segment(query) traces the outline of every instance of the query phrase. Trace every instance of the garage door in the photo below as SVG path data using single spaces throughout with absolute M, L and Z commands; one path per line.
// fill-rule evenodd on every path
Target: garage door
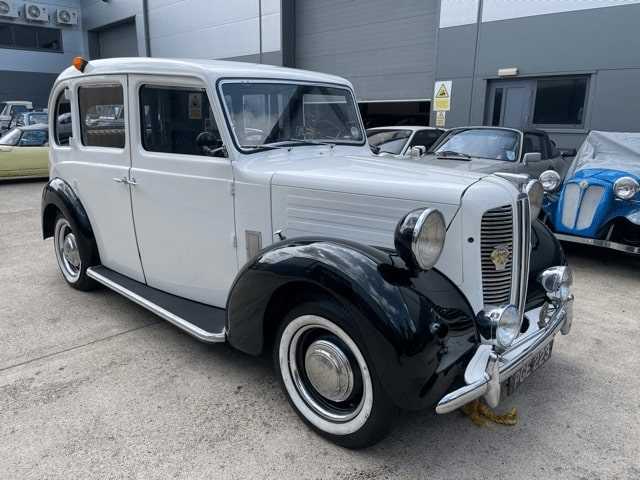
M 92 32 L 91 58 L 132 57 L 139 56 L 138 50 L 137 37 L 135 24 L 133 20 L 127 22 L 112 26 Z
M 347 77 L 353 82 L 360 100 L 382 100 L 431 99 L 434 77 L 435 44 L 438 21 L 437 16 L 437 0 L 295 0 L 295 67 L 336 74 Z

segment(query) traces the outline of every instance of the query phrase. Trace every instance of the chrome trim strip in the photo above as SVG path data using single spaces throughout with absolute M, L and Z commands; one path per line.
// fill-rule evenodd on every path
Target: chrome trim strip
M 528 197 L 525 193 L 521 193 L 517 200 L 516 207 L 515 223 L 516 223 L 515 241 L 518 254 L 517 261 L 513 262 L 516 269 L 513 280 L 511 303 L 517 306 L 521 322 L 525 313 L 531 250 L 531 224 L 530 207 Z
M 490 347 L 481 345 L 476 354 L 488 360 L 485 370 L 479 379 L 444 396 L 438 403 L 436 407 L 436 413 L 441 414 L 449 413 L 476 399 L 490 393 L 493 401 L 491 406 L 495 407 L 499 398 L 499 385 L 513 375 L 522 364 L 553 340 L 558 332 L 564 325 L 567 318 L 567 306 L 565 305 L 556 310 L 546 327 L 531 334 L 516 347 L 498 356 L 498 362 L 491 362 L 493 352 L 488 353 L 482 350 Z M 477 370 L 479 362 L 472 360 L 468 365 Z M 532 311 L 539 313 L 540 308 Z M 534 317 L 535 313 L 529 312 Z
M 87 276 L 143 307 L 160 317 L 193 336 L 204 342 L 211 343 L 217 343 L 226 341 L 226 329 L 218 333 L 208 332 L 161 307 L 154 303 L 116 283 L 91 269 L 93 268 L 87 268 Z
M 601 247 L 608 248 L 627 253 L 636 254 L 640 254 L 640 247 L 636 247 L 606 240 L 595 239 L 575 236 L 555 233 L 555 235 L 558 240 Z

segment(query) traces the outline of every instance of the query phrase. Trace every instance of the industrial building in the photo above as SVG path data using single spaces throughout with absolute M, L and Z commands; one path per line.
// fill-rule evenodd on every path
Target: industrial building
M 49 89 L 57 74 L 78 54 L 92 59 L 119 56 L 143 56 L 224 59 L 281 65 L 338 74 L 353 81 L 367 125 L 403 123 L 435 124 L 434 82 L 445 81 L 446 109 L 437 119 L 447 127 L 471 124 L 533 126 L 548 131 L 561 148 L 577 147 L 589 129 L 635 131 L 640 130 L 640 39 L 636 32 L 640 21 L 640 0 L 397 0 L 117 0 L 48 0 L 44 1 L 0 0 L 0 101 L 26 99 L 45 107 Z

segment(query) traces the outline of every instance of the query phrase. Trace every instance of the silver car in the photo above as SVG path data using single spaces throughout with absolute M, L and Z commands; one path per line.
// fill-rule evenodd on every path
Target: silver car
M 369 144 L 373 152 L 382 156 L 391 156 L 398 157 L 419 155 L 417 152 L 425 153 L 440 137 L 445 131 L 444 129 L 421 126 L 395 126 L 391 127 L 379 127 L 367 129 L 367 135 Z
M 570 162 L 545 132 L 533 129 L 520 130 L 501 127 L 462 127 L 448 130 L 419 161 L 454 169 L 489 173 L 496 172 L 525 173 L 535 178 L 547 170 L 555 170 L 563 177 L 567 170 Z

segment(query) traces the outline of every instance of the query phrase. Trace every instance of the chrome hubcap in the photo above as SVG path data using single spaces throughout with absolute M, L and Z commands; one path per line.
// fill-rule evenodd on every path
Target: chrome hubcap
M 69 233 L 64 237 L 63 250 L 63 254 L 64 258 L 74 269 L 78 269 L 80 265 L 80 256 L 75 237 L 73 233 Z
M 342 402 L 349 398 L 353 390 L 354 382 L 354 375 L 349 361 L 346 355 L 338 346 L 326 340 L 317 340 L 310 345 L 307 350 L 305 356 L 305 372 L 311 384 L 319 394 L 328 399 L 335 402 Z
M 69 282 L 73 282 L 77 281 L 80 275 L 81 267 L 81 260 L 80 253 L 76 237 L 72 230 L 70 225 L 66 219 L 60 219 L 56 225 L 54 239 L 55 250 L 58 263 L 62 273 Z

